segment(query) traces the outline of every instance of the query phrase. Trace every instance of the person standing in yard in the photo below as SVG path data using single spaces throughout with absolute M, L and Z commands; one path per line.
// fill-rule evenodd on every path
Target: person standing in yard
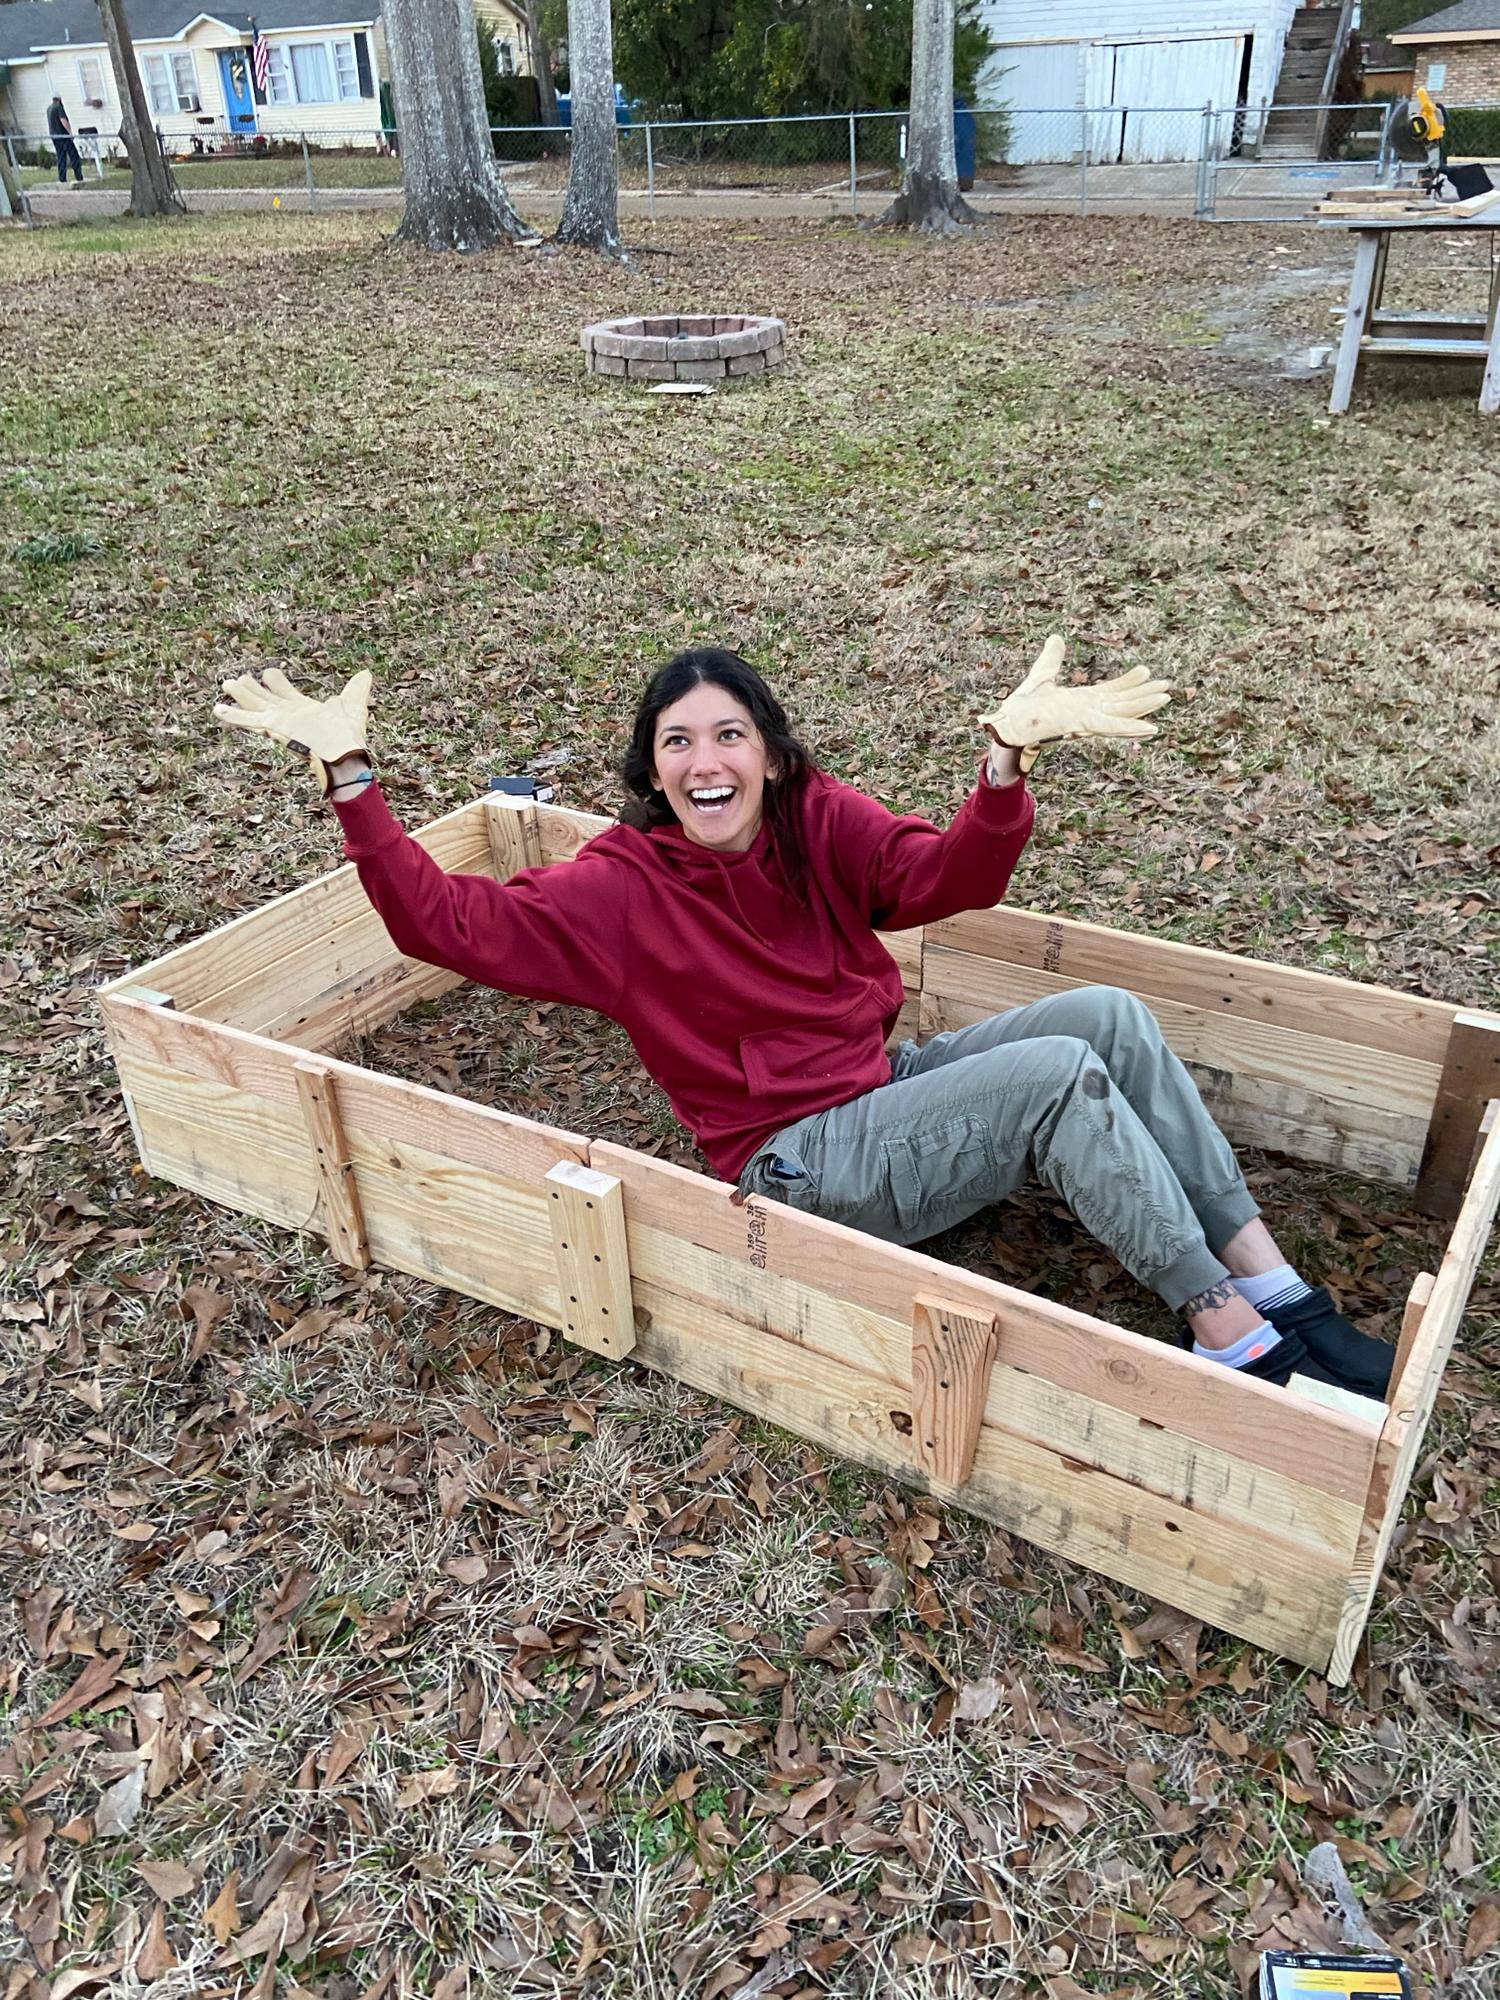
M 72 127 L 60 95 L 54 94 L 48 112 L 48 128 L 56 155 L 59 184 L 65 184 L 70 164 L 75 177 L 75 186 L 82 186 L 83 180 L 81 159 L 72 131 Z
M 1062 640 L 1051 639 L 1026 679 L 983 720 L 990 739 L 968 798 L 947 830 L 890 810 L 817 768 L 759 673 L 738 655 L 710 647 L 681 653 L 654 673 L 641 698 L 622 772 L 632 807 L 566 866 L 525 869 L 508 881 L 446 872 L 398 824 L 375 782 L 366 742 L 369 672 L 321 703 L 299 693 L 277 669 L 227 682 L 218 720 L 303 750 L 335 808 L 365 890 L 400 952 L 518 996 L 585 1006 L 618 1021 L 734 1199 L 768 1198 L 901 1244 L 932 1236 L 1008 1195 L 1033 1171 L 1065 1198 L 1086 1228 L 1187 1322 L 1197 1354 L 1281 1385 L 1298 1371 L 1371 1395 L 1385 1392 L 1393 1350 L 1352 1327 L 1287 1264 L 1196 1088 L 1139 999 L 1109 986 L 1066 991 L 887 1055 L 903 983 L 877 933 L 922 925 L 999 901 L 1030 835 L 1035 807 L 1025 776 L 1043 742 L 1087 736 L 1149 737 L 1170 689 L 1139 668 L 1096 686 L 1061 687 Z

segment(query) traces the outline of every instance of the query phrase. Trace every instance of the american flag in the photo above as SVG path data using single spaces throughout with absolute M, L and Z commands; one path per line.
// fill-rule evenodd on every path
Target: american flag
M 266 95 L 269 57 L 268 45 L 252 16 L 251 23 L 253 36 L 252 47 L 252 66 L 255 85 L 262 98 Z

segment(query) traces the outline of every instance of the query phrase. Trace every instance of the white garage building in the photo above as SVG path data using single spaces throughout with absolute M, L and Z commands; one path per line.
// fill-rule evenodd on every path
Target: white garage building
M 1079 154 L 1086 109 L 1090 156 L 1097 160 L 1178 160 L 1194 157 L 1199 141 L 1198 114 L 1208 102 L 1218 107 L 1259 104 L 1273 98 L 1296 0 L 986 0 L 980 14 L 998 46 L 978 78 L 978 103 L 1008 105 L 1013 115 L 1009 159 L 1016 163 L 1071 159 Z

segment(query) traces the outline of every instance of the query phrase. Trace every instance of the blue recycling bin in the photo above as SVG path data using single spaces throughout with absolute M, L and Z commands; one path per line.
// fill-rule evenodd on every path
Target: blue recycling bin
M 954 94 L 954 128 L 956 171 L 960 188 L 966 191 L 972 187 L 975 178 L 977 157 L 977 120 L 962 94 Z

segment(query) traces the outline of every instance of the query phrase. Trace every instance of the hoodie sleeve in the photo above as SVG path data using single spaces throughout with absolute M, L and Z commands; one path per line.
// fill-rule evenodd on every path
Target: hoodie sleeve
M 894 815 L 883 804 L 840 784 L 831 794 L 829 832 L 839 873 L 875 928 L 890 929 L 913 927 L 971 909 L 986 908 L 1002 899 L 1032 829 L 1036 804 L 1023 780 L 1002 788 L 989 784 L 981 769 L 980 781 L 945 832 L 916 815 Z
M 585 855 L 562 867 L 526 869 L 503 884 L 485 876 L 446 872 L 402 827 L 373 783 L 351 801 L 334 803 L 345 835 L 345 851 L 398 951 L 514 995 L 583 1006 L 610 1015 L 623 988 L 625 943 L 629 933 L 629 888 L 604 858 Z

